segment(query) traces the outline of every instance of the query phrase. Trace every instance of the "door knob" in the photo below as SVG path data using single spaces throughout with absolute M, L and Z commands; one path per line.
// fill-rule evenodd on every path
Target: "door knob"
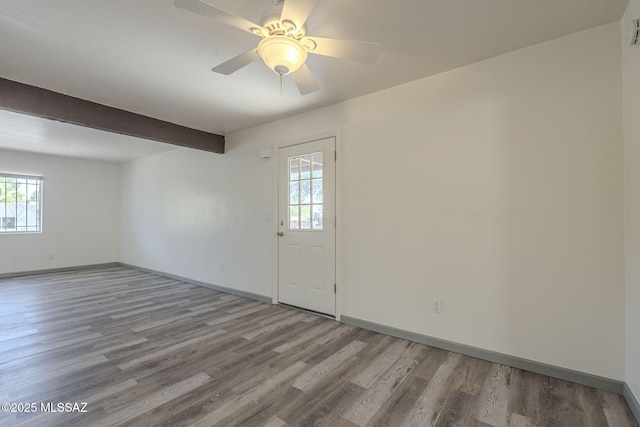
M 281 237 L 284 236 L 284 232 L 280 231 L 276 234 Z

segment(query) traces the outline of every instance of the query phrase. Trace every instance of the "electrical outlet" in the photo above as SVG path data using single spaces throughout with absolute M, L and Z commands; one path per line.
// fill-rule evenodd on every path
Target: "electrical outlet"
M 436 298 L 432 300 L 432 310 L 433 312 L 438 314 L 441 313 L 441 300 Z
M 219 270 L 222 274 L 225 270 L 225 266 L 224 265 L 221 265 L 219 266 Z

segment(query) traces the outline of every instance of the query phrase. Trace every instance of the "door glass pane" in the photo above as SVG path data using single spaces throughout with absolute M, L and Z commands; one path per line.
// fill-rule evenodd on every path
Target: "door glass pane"
M 323 203 L 323 179 L 321 178 L 319 179 L 313 179 L 312 182 L 312 203 L 316 204 L 320 204 Z
M 309 179 L 311 174 L 311 155 L 302 155 L 304 156 L 300 156 L 300 178 L 303 179 Z
M 290 196 L 289 199 L 290 199 L 289 203 L 290 205 L 294 205 L 299 203 L 299 181 L 289 182 L 289 192 Z
M 292 229 L 298 229 L 300 224 L 299 219 L 299 207 L 300 206 L 296 205 L 294 206 L 290 206 L 289 209 L 289 228 Z
M 301 180 L 300 183 L 300 203 L 303 204 L 310 204 L 311 202 L 311 187 L 310 189 L 311 181 L 309 180 Z
M 308 205 L 301 205 L 300 208 L 300 228 L 303 229 L 311 229 L 311 207 Z
M 323 206 L 321 205 L 313 205 L 312 208 L 312 228 L 318 230 L 322 230 L 323 228 L 323 214 L 322 216 Z
M 312 154 L 312 176 L 313 178 L 317 178 L 322 177 L 323 169 L 323 153 L 319 152 L 321 153 L 316 153 Z
M 289 158 L 289 163 L 290 181 L 294 181 L 299 179 L 299 157 L 292 157 L 294 158 Z

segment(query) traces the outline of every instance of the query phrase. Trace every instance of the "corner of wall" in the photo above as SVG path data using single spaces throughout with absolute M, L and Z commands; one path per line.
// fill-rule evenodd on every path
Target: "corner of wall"
M 640 367 L 637 362 L 640 358 L 640 309 L 640 267 L 636 261 L 640 254 L 640 187 L 637 183 L 640 179 L 640 125 L 636 116 L 640 106 L 640 83 L 637 78 L 640 73 L 640 46 L 630 46 L 631 31 L 634 20 L 640 18 L 640 0 L 630 0 L 621 22 L 622 70 L 623 90 L 623 108 L 625 203 L 625 320 L 626 327 L 625 336 L 626 381 L 625 397 L 640 424 L 640 404 L 638 398 L 640 394 Z

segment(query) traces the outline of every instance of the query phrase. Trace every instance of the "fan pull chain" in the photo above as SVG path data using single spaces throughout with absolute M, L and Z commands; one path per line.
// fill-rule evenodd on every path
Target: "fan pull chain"
M 282 97 L 283 89 L 283 76 L 284 75 L 280 74 L 280 94 Z

